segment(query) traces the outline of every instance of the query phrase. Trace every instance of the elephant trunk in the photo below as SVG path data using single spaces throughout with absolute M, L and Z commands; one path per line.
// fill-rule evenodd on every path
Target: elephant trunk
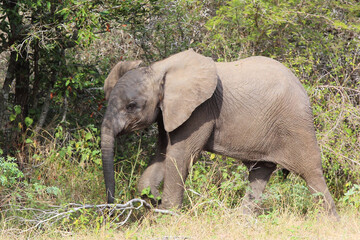
M 107 198 L 107 203 L 114 203 L 115 186 L 114 167 L 114 149 L 115 137 L 120 130 L 112 125 L 108 121 L 104 120 L 102 125 L 101 132 L 101 143 L 102 159 L 103 171 L 105 183 Z

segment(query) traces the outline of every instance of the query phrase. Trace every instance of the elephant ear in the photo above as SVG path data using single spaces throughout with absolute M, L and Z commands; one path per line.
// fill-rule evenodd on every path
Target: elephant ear
M 185 122 L 196 108 L 212 96 L 217 86 L 217 73 L 214 61 L 210 58 L 198 54 L 191 49 L 177 54 L 156 63 L 152 67 L 155 72 L 160 72 L 160 78 L 162 75 L 163 93 L 163 98 L 160 105 L 163 115 L 164 127 L 167 132 L 173 131 Z
M 142 62 L 141 60 L 137 60 L 135 61 L 121 61 L 116 64 L 112 69 L 108 76 L 105 80 L 104 85 L 105 99 L 108 100 L 111 92 L 113 88 L 119 79 L 128 71 L 139 67 L 139 66 Z

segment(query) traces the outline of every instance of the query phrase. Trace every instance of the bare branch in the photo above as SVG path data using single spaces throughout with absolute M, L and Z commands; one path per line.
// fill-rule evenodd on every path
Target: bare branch
M 133 199 L 124 204 L 102 204 L 98 205 L 84 204 L 70 203 L 64 206 L 49 206 L 49 209 L 40 209 L 9 205 L 5 206 L 8 208 L 1 211 L 4 212 L 12 211 L 22 213 L 26 212 L 31 214 L 27 214 L 24 216 L 31 216 L 31 218 L 27 218 L 17 215 L 12 216 L 7 218 L 7 221 L 18 220 L 31 226 L 22 231 L 26 232 L 43 227 L 46 225 L 50 226 L 61 220 L 71 217 L 75 213 L 79 213 L 86 209 L 92 209 L 98 212 L 98 216 L 103 216 L 106 221 L 116 228 L 124 225 L 129 219 L 134 210 L 138 210 L 143 207 L 157 213 L 174 215 L 178 215 L 177 213 L 167 210 L 153 208 L 149 203 L 142 199 Z M 124 221 L 118 222 L 120 216 L 124 217 Z

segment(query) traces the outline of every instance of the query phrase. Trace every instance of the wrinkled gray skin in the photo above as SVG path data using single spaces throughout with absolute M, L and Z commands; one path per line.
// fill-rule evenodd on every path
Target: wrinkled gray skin
M 147 127 L 156 121 L 158 122 L 159 134 L 157 155 L 143 174 L 138 185 L 139 190 L 149 187 L 154 197 L 159 196 L 159 183 L 164 181 L 161 208 L 180 207 L 183 200 L 184 184 L 191 166 L 202 150 L 208 151 L 238 159 L 246 165 L 249 171 L 250 188 L 244 199 L 244 212 L 252 212 L 277 164 L 301 176 L 307 183 L 311 192 L 324 195 L 324 207 L 329 214 L 337 217 L 334 202 L 327 188 L 323 174 L 320 153 L 315 136 L 312 112 L 306 92 L 294 74 L 279 62 L 265 57 L 251 57 L 236 62 L 216 63 L 211 59 L 196 53 L 191 49 L 174 55 L 164 60 L 154 63 L 150 66 L 137 68 L 116 77 L 116 85 L 112 88 L 113 84 L 105 90 L 108 95 L 108 105 L 101 129 L 101 144 L 103 165 L 108 203 L 113 203 L 115 186 L 113 162 L 114 152 L 114 139 L 116 135 L 123 134 Z

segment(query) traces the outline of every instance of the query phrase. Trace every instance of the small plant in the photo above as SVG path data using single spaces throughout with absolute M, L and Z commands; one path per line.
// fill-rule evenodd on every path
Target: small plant
M 264 212 L 269 213 L 275 211 L 277 212 L 286 210 L 300 215 L 307 214 L 314 211 L 317 208 L 316 201 L 313 200 L 315 196 L 311 195 L 309 190 L 304 181 L 298 176 L 290 174 L 284 182 L 283 176 L 274 174 L 271 178 L 268 184 L 265 192 L 263 196 L 263 201 L 261 205 L 266 211 Z
M 18 183 L 19 179 L 24 177 L 24 176 L 23 172 L 19 169 L 19 167 L 16 162 L 16 159 L 12 157 L 0 157 L 0 186 L 2 187 L 11 188 L 15 186 Z
M 360 207 L 360 185 L 358 184 L 354 184 L 344 195 L 344 196 L 341 200 L 341 202 L 347 206 L 350 206 L 348 205 L 355 207 L 355 209 L 359 209 Z
M 159 196 L 155 198 L 156 197 L 152 194 L 151 193 L 150 187 L 148 187 L 144 189 L 141 192 L 141 196 L 146 197 L 157 202 L 161 200 L 161 196 Z

